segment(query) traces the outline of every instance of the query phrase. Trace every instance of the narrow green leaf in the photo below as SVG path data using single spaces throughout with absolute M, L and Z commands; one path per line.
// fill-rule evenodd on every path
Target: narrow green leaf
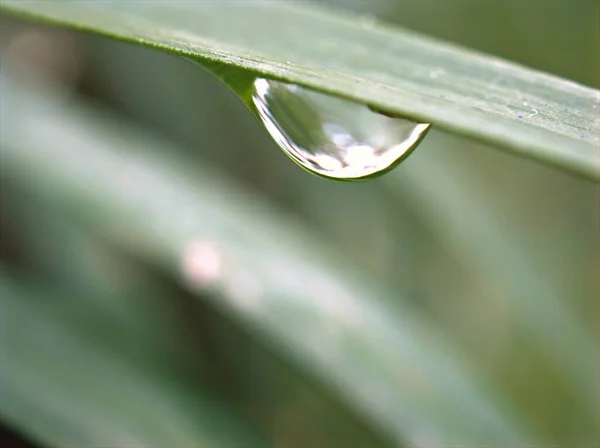
M 363 21 L 358 17 L 309 5 L 296 5 L 273 1 L 220 2 L 52 1 L 17 1 L 3 0 L 0 4 L 4 11 L 24 17 L 151 47 L 209 63 L 242 69 L 253 73 L 294 83 L 369 104 L 380 110 L 431 123 L 441 129 L 492 144 L 500 148 L 563 168 L 595 180 L 600 179 L 599 153 L 600 119 L 599 91 L 496 58 L 484 55 L 400 29 Z M 246 76 L 233 76 L 232 88 L 246 91 Z

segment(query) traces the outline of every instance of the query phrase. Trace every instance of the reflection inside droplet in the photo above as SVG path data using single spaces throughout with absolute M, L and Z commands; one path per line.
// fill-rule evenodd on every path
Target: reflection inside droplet
M 350 144 L 353 140 L 351 135 L 342 127 L 336 124 L 330 123 L 324 123 L 323 128 L 326 133 L 331 139 L 334 144 L 338 146 L 346 146 Z
M 326 170 L 330 171 L 334 171 L 339 170 L 343 168 L 343 163 L 331 156 L 323 154 L 313 155 L 308 155 L 306 160 L 313 165 L 321 167 Z
M 390 170 L 411 153 L 425 135 L 431 125 L 424 123 L 416 123 L 407 119 L 385 115 L 371 109 L 365 105 L 282 82 L 258 78 L 254 83 L 253 104 L 261 120 L 270 134 L 287 155 L 307 170 L 324 177 L 345 180 L 366 179 Z
M 375 151 L 372 147 L 364 145 L 358 145 L 356 146 L 351 146 L 347 148 L 344 160 L 348 165 L 352 165 L 368 167 L 376 158 Z

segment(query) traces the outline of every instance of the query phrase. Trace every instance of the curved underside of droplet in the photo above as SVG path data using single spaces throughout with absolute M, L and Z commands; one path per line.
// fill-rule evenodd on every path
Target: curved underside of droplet
M 372 110 L 365 105 L 311 91 L 307 94 L 307 90 L 300 87 L 266 79 L 258 78 L 254 84 L 253 105 L 258 116 L 270 135 L 286 154 L 299 165 L 308 171 L 318 176 L 337 180 L 356 181 L 376 177 L 394 168 L 416 148 L 432 125 L 424 123 L 418 123 L 399 117 L 391 117 Z M 313 114 L 304 123 L 300 120 L 294 120 L 294 106 L 302 109 L 303 114 Z M 302 103 L 282 104 L 288 107 L 288 113 L 280 107 L 282 101 L 290 102 L 289 97 L 303 95 Z M 302 129 L 303 126 L 319 127 L 316 133 L 314 129 Z M 335 108 L 339 108 L 340 118 L 335 117 Z M 335 107 L 328 107 L 328 102 L 333 103 Z M 280 112 L 278 118 L 274 110 Z

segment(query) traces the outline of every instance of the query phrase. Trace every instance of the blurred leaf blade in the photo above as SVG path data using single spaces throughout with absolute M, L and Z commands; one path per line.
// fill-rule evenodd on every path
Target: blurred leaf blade
M 388 291 L 324 249 L 325 245 L 292 220 L 273 212 L 269 207 L 204 168 L 158 154 L 173 154 L 152 135 L 141 136 L 84 107 L 74 105 L 63 108 L 39 109 L 39 99 L 32 108 L 16 99 L 12 91 L 11 112 L 2 129 L 3 175 L 103 234 L 151 259 L 155 264 L 187 281 L 193 287 L 211 290 L 212 303 L 253 330 L 266 344 L 329 386 L 374 427 L 400 444 L 423 437 L 433 437 L 442 442 L 457 439 L 484 442 L 498 440 L 506 443 L 521 439 L 526 423 L 516 423 L 500 398 L 479 382 L 455 351 L 448 348 L 436 331 Z
M 242 415 L 279 447 L 301 446 L 389 447 L 389 442 L 353 413 L 337 396 L 315 382 L 306 382 L 301 373 L 291 367 L 281 369 L 278 358 L 228 318 L 175 286 L 172 282 L 129 251 L 113 247 L 111 242 L 82 227 L 76 219 L 67 219 L 45 203 L 4 182 L 3 186 L 11 189 L 13 201 L 3 201 L 2 212 L 25 234 L 23 251 L 31 253 L 40 266 L 33 272 L 31 282 L 37 281 L 42 285 L 68 285 L 83 294 L 70 293 L 53 299 L 53 306 L 62 314 L 80 321 L 92 333 L 105 335 L 107 348 L 126 355 L 130 363 L 147 362 L 153 371 L 175 370 L 195 379 L 195 383 L 202 389 L 205 383 L 217 397 L 225 396 L 232 410 Z M 43 238 L 39 238 L 39 227 L 44 227 Z M 64 256 L 65 248 L 69 248 L 69 256 Z M 13 401 L 10 406 L 20 406 Z
M 565 169 L 594 180 L 600 179 L 599 144 L 600 123 L 598 117 L 600 102 L 597 90 L 500 60 L 426 38 L 407 31 L 361 21 L 360 17 L 346 16 L 333 10 L 322 10 L 312 5 L 295 6 L 278 2 L 125 2 L 13 1 L 3 0 L 0 4 L 5 11 L 25 17 L 155 48 L 190 58 L 212 62 L 295 83 L 370 104 L 380 109 L 434 124 L 438 128 L 486 142 L 506 150 Z
M 593 416 L 598 410 L 598 397 L 590 396 L 589 391 L 600 373 L 594 354 L 597 348 L 593 335 L 578 320 L 568 293 L 557 288 L 549 274 L 536 264 L 535 253 L 530 253 L 520 245 L 519 236 L 503 219 L 492 201 L 477 189 L 477 177 L 455 161 L 440 142 L 439 148 L 429 153 L 423 153 L 411 160 L 409 166 L 398 175 L 390 175 L 383 181 L 393 194 L 407 202 L 415 214 L 422 216 L 422 222 L 433 230 L 463 265 L 474 272 L 475 277 L 488 284 L 500 283 L 505 291 L 503 295 L 515 310 L 532 343 L 544 351 L 554 368 L 559 370 L 569 384 L 572 392 Z
M 65 313 L 59 304 L 64 296 L 78 296 L 71 290 L 35 287 L 36 280 L 2 272 L 1 291 L 2 344 L 0 370 L 0 413 L 5 420 L 46 446 L 121 446 L 125 445 L 211 447 L 260 447 L 269 446 L 221 402 L 205 390 L 192 387 L 168 369 L 130 357 L 118 350 L 98 332 L 86 330 L 88 322 L 79 315 Z

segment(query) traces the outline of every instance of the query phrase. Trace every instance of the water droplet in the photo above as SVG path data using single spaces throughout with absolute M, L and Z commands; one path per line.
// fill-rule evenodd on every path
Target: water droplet
M 319 176 L 341 180 L 363 180 L 389 171 L 412 152 L 430 128 L 430 124 L 414 122 L 410 120 L 377 112 L 363 104 L 321 93 L 302 87 L 277 81 L 259 78 L 254 82 L 253 103 L 259 117 L 270 134 L 287 155 L 302 167 Z

